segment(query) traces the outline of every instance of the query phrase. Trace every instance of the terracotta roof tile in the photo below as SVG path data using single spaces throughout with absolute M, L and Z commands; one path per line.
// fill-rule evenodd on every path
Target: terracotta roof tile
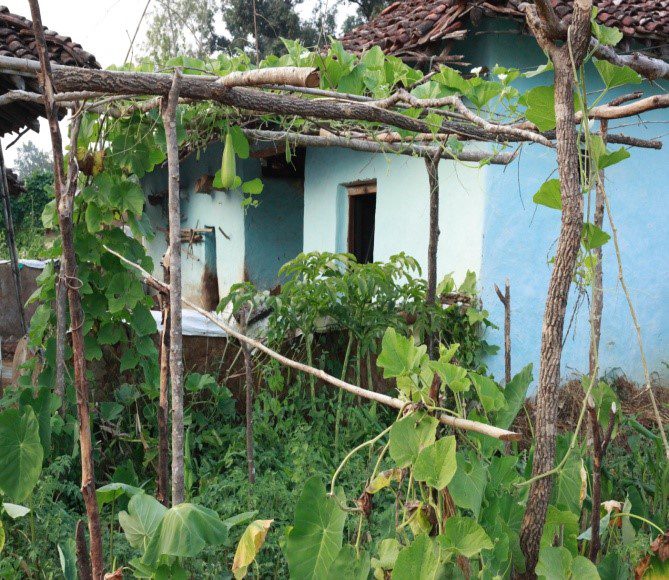
M 424 49 L 426 44 L 464 37 L 471 17 L 475 23 L 481 12 L 489 16 L 522 19 L 524 15 L 517 9 L 522 0 L 405 0 L 392 3 L 373 20 L 346 34 L 341 40 L 348 50 L 359 52 L 378 44 L 387 53 L 400 56 Z M 602 24 L 619 28 L 626 37 L 665 42 L 669 41 L 669 0 L 593 0 L 599 10 L 598 19 Z M 573 0 L 551 0 L 559 16 L 567 21 L 571 18 Z
M 14 57 L 32 60 L 38 60 L 31 21 L 19 15 L 11 13 L 7 7 L 0 5 L 0 56 Z M 55 63 L 86 68 L 101 68 L 94 56 L 83 49 L 80 44 L 73 42 L 70 37 L 45 29 L 47 47 L 51 61 Z M 35 128 L 37 118 L 44 115 L 43 107 L 33 103 L 16 101 L 0 107 L 0 136 L 10 132 L 17 131 L 26 126 Z M 19 88 L 39 93 L 39 87 L 36 81 L 27 77 L 18 77 L 14 75 L 0 74 L 0 94 Z

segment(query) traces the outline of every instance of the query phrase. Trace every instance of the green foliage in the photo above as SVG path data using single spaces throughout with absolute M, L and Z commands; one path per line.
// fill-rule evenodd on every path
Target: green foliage
M 11 409 L 6 410 L 0 414 L 0 448 L 2 452 L 0 456 L 0 488 L 4 494 L 17 501 L 22 501 L 30 495 L 40 475 L 44 453 L 40 440 L 39 423 L 32 408 L 28 407 L 22 411 Z

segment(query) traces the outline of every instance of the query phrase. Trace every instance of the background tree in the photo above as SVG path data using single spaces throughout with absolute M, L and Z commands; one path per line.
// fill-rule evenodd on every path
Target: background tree
M 32 173 L 46 171 L 51 172 L 52 168 L 51 163 L 51 156 L 46 152 L 38 148 L 33 141 L 28 141 L 18 146 L 16 160 L 13 168 L 16 172 L 21 180 L 26 180 Z
M 342 27 L 342 32 L 348 32 L 354 28 L 363 24 L 369 21 L 379 14 L 382 10 L 391 3 L 387 0 L 347 0 L 347 5 L 353 5 L 357 8 L 355 14 L 349 15 L 344 21 Z
M 155 0 L 146 35 L 146 41 L 144 45 L 144 54 L 157 62 L 163 62 L 170 58 L 177 56 L 190 56 L 198 58 L 205 58 L 216 50 L 218 38 L 215 33 L 214 26 L 214 19 L 218 9 L 216 0 Z

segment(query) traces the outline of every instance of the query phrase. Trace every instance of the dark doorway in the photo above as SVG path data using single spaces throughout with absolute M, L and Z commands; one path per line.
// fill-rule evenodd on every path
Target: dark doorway
M 349 205 L 348 240 L 348 251 L 354 255 L 359 263 L 368 263 L 373 262 L 374 233 L 375 229 L 376 191 L 376 181 L 352 185 L 347 188 Z

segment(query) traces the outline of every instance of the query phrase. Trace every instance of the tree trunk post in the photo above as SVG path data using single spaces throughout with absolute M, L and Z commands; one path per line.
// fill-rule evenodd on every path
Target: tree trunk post
M 505 373 L 505 384 L 508 384 L 511 380 L 512 373 L 511 362 L 511 314 L 510 291 L 510 285 L 508 277 L 505 283 L 505 290 L 503 294 L 495 283 L 495 291 L 504 308 L 504 351 Z
M 176 131 L 176 113 L 182 77 L 180 69 L 176 69 L 168 96 L 161 104 L 161 112 L 166 135 L 168 168 L 168 203 L 169 225 L 170 279 L 170 354 L 169 361 L 172 402 L 172 505 L 183 503 L 185 496 L 184 469 L 183 381 L 182 313 L 181 298 L 182 285 L 181 280 L 181 234 L 180 187 L 178 147 Z
M 554 85 L 558 171 L 561 187 L 562 212 L 560 232 L 553 270 L 550 277 L 542 328 L 539 379 L 536 410 L 536 444 L 532 470 L 533 477 L 540 476 L 554 468 L 557 428 L 557 392 L 559 384 L 564 322 L 568 298 L 580 243 L 583 220 L 583 202 L 581 190 L 577 136 L 574 130 L 575 114 L 573 91 L 575 83 L 574 72 L 581 64 L 585 56 L 590 38 L 590 21 L 592 0 L 576 0 L 567 43 L 558 47 L 550 36 L 552 5 L 545 0 L 527 8 L 527 21 L 539 44 L 549 54 L 554 65 Z M 552 475 L 539 478 L 531 485 L 520 532 L 520 544 L 525 557 L 526 577 L 534 579 L 541 539 L 552 488 Z
M 62 243 L 62 267 L 64 282 L 67 286 L 70 312 L 75 384 L 81 456 L 82 476 L 81 490 L 87 514 L 90 540 L 90 557 L 93 580 L 101 580 L 104 575 L 104 567 L 99 513 L 95 489 L 95 480 L 93 458 L 93 445 L 89 404 L 89 388 L 86 376 L 86 363 L 82 328 L 84 321 L 77 275 L 77 267 L 74 243 L 73 209 L 78 177 L 76 158 L 72 155 L 69 164 L 67 186 L 65 181 L 62 139 L 58 123 L 57 105 L 55 100 L 50 65 L 38 0 L 29 0 L 37 49 L 41 68 L 41 82 L 52 144 L 54 168 L 54 185 Z M 71 142 L 76 144 L 81 116 L 72 121 Z
M 65 349 L 67 338 L 67 288 L 63 274 L 63 259 L 61 255 L 60 263 L 58 267 L 56 286 L 56 338 L 55 383 L 54 390 L 55 394 L 61 398 L 60 414 L 64 416 L 66 405 L 65 396 L 66 392 L 65 383 L 66 368 L 65 359 Z
M 440 154 L 433 155 L 435 156 L 425 158 L 425 162 L 428 176 L 429 190 L 429 228 L 428 251 L 427 294 L 426 301 L 429 305 L 433 306 L 436 301 L 438 240 L 440 235 L 439 222 L 439 180 L 438 169 Z M 437 353 L 437 349 L 436 338 L 434 328 L 431 328 L 428 338 L 428 349 L 432 358 L 436 357 Z
M 246 441 L 247 462 L 249 483 L 253 485 L 256 480 L 254 457 L 253 413 L 253 398 L 254 392 L 253 369 L 253 364 L 251 351 L 248 345 L 244 342 L 240 341 L 241 346 L 244 358 L 246 386 L 245 401 Z M 246 335 L 249 311 L 244 308 L 241 315 L 242 319 L 242 333 Z
M 19 311 L 20 325 L 22 336 L 26 334 L 27 330 L 24 307 L 22 299 L 22 294 L 19 262 L 18 253 L 16 248 L 15 235 L 12 216 L 9 192 L 3 153 L 1 143 L 0 145 L 0 195 L 2 199 L 6 236 L 6 242 L 8 247 L 16 297 L 17 307 Z
M 159 296 L 162 314 L 162 331 L 160 337 L 160 369 L 158 419 L 158 437 L 159 441 L 157 489 L 157 499 L 167 507 L 169 503 L 169 405 L 169 377 L 170 329 L 170 299 L 168 294 L 162 292 Z M 163 258 L 164 283 L 169 284 L 170 280 L 169 267 L 169 254 Z

